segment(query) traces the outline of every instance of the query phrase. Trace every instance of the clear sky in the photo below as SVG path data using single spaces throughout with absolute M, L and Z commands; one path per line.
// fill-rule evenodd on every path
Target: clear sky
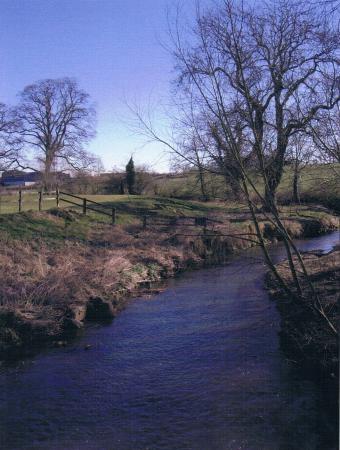
M 123 98 L 134 99 L 142 104 L 151 94 L 153 98 L 160 96 L 166 98 L 169 94 L 169 82 L 173 76 L 173 63 L 171 57 L 159 44 L 166 39 L 167 21 L 166 15 L 167 7 L 174 6 L 175 0 L 0 0 L 1 7 L 0 20 L 0 101 L 15 105 L 17 93 L 27 85 L 44 78 L 75 77 L 79 82 L 80 86 L 88 92 L 95 103 L 97 112 L 97 136 L 88 148 L 101 157 L 106 169 L 114 167 L 123 167 L 132 153 L 137 163 L 147 163 L 155 169 L 165 171 L 168 167 L 167 159 L 159 145 L 147 145 L 142 148 L 143 140 L 131 132 L 124 122 L 128 114 Z M 186 5 L 194 5 L 194 0 L 185 0 Z

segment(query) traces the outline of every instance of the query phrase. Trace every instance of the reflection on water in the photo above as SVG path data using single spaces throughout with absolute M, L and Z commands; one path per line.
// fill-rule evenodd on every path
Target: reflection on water
M 241 255 L 232 257 L 227 266 L 188 273 L 169 283 L 167 290 L 152 299 L 135 299 L 111 326 L 90 328 L 83 339 L 64 349 L 51 350 L 11 367 L 3 368 L 0 375 L 0 447 L 4 449 L 132 449 L 255 450 L 328 449 L 318 426 L 317 392 L 312 382 L 300 380 L 286 362 L 278 347 L 279 316 L 263 288 L 264 266 L 257 250 L 250 250 Z M 330 249 L 338 238 L 333 234 L 298 244 L 304 249 L 317 248 Z M 280 246 L 272 250 L 278 260 L 281 256 Z M 85 343 L 92 345 L 89 351 L 84 350 Z

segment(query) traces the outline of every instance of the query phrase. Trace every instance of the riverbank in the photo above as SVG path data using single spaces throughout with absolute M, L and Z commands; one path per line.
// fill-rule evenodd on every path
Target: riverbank
M 266 272 L 260 249 L 253 248 L 231 255 L 226 265 L 187 272 L 166 282 L 167 289 L 152 297 L 130 299 L 127 308 L 118 315 L 111 326 L 87 326 L 83 337 L 74 340 L 65 348 L 49 349 L 27 359 L 0 364 L 0 414 L 4 419 L 0 432 L 0 440 L 3 448 L 42 450 L 63 448 L 91 450 L 114 449 L 118 450 L 153 449 L 246 449 L 335 450 L 338 434 L 333 437 L 320 421 L 324 408 L 319 404 L 319 389 L 289 364 L 280 349 L 278 335 L 281 318 L 274 302 L 270 302 L 262 281 Z M 297 242 L 301 250 L 321 248 L 328 251 L 336 240 L 337 232 Z M 270 252 L 276 261 L 284 256 L 283 245 L 273 245 Z
M 145 230 L 137 223 L 113 226 L 97 222 L 74 211 L 59 210 L 38 213 L 28 212 L 20 215 L 4 216 L 0 219 L 0 240 L 2 251 L 0 262 L 0 357 L 5 358 L 36 350 L 44 345 L 63 346 L 81 332 L 87 321 L 110 322 L 124 306 L 127 298 L 149 289 L 154 283 L 187 269 L 223 263 L 232 252 L 254 245 L 253 229 L 248 217 L 243 213 L 218 211 L 218 217 L 222 222 L 202 236 L 202 227 L 160 227 L 151 227 Z M 326 211 L 300 210 L 286 215 L 286 223 L 293 237 L 317 235 L 335 228 L 338 220 Z M 264 220 L 261 224 L 264 234 L 268 240 L 276 240 L 268 222 Z M 216 208 L 211 211 L 216 218 Z
M 325 430 L 325 436 L 333 445 L 325 446 L 319 448 L 334 448 L 338 440 L 339 412 L 338 394 L 339 390 L 339 341 L 323 318 L 313 309 L 313 299 L 311 295 L 305 295 L 301 304 L 287 297 L 271 275 L 267 275 L 267 283 L 272 297 L 276 302 L 281 317 L 280 332 L 280 347 L 283 351 L 289 365 L 302 372 L 302 378 L 312 380 L 319 394 L 318 398 L 319 406 L 318 423 L 321 429 Z M 328 318 L 337 330 L 339 330 L 339 307 L 338 303 L 340 272 L 340 250 L 339 245 L 325 255 L 318 251 L 313 251 L 302 254 L 308 272 L 321 305 Z M 293 283 L 287 261 L 284 261 L 276 266 L 279 273 L 291 288 Z M 309 292 L 305 281 L 300 274 L 300 282 L 303 292 Z
M 272 296 L 276 301 L 282 318 L 280 336 L 281 347 L 291 362 L 299 365 L 316 378 L 320 380 L 338 382 L 339 370 L 339 346 L 338 339 L 323 318 L 313 310 L 313 297 L 306 295 L 301 304 L 286 296 L 272 276 L 268 275 L 267 280 Z M 303 258 L 312 283 L 325 313 L 335 328 L 339 331 L 339 307 L 338 303 L 340 272 L 340 247 L 335 247 L 330 253 L 326 254 L 314 251 L 303 254 Z M 293 283 L 287 260 L 277 265 L 277 271 L 292 289 Z M 301 274 L 299 278 L 303 292 L 308 292 L 308 287 L 304 278 Z

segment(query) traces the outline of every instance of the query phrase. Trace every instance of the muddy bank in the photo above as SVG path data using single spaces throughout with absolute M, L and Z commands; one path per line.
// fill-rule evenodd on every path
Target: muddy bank
M 280 334 L 280 347 L 283 351 L 289 364 L 298 369 L 304 379 L 311 380 L 315 383 L 320 394 L 319 399 L 319 425 L 330 436 L 334 436 L 335 443 L 338 435 L 339 404 L 338 400 L 339 388 L 339 341 L 321 316 L 313 310 L 312 297 L 305 294 L 302 304 L 296 303 L 283 292 L 272 277 L 268 274 L 267 282 L 271 295 L 276 302 L 281 317 Z M 305 264 L 323 309 L 334 326 L 339 330 L 339 307 L 338 303 L 340 272 L 340 249 L 334 249 L 330 253 L 324 255 L 320 252 L 310 252 L 303 254 Z M 292 282 L 287 262 L 277 264 L 277 269 L 289 286 Z M 308 292 L 305 282 L 301 278 L 300 280 L 303 291 Z
M 292 362 L 299 365 L 312 376 L 337 385 L 339 373 L 339 341 L 321 316 L 313 310 L 313 299 L 311 295 L 305 295 L 301 303 L 287 297 L 270 274 L 266 281 L 276 302 L 282 318 L 280 336 L 281 347 Z M 329 253 L 324 255 L 319 252 L 310 252 L 303 254 L 304 261 L 314 287 L 323 309 L 336 329 L 339 329 L 339 307 L 338 303 L 340 272 L 340 249 L 336 248 Z M 277 264 L 277 269 L 288 285 L 292 287 L 292 280 L 287 261 Z M 300 276 L 300 281 L 303 291 L 307 293 L 308 288 L 304 279 Z
M 70 236 L 60 242 L 49 242 L 44 239 L 14 240 L 5 235 L 0 236 L 3 251 L 0 261 L 0 301 L 0 357 L 5 358 L 21 356 L 27 352 L 36 351 L 43 346 L 65 346 L 68 342 L 81 333 L 86 322 L 110 323 L 124 306 L 126 299 L 149 290 L 154 284 L 185 270 L 224 263 L 231 253 L 254 246 L 254 241 L 229 236 L 246 232 L 253 233 L 252 224 L 240 222 L 234 224 L 229 220 L 200 237 L 201 229 L 191 230 L 177 228 L 174 232 L 167 228 L 142 230 L 135 225 L 111 227 L 103 224 L 96 225 L 82 240 Z M 336 227 L 336 219 L 304 219 L 287 221 L 289 231 L 293 237 L 311 236 L 311 229 L 316 236 Z M 33 217 L 27 216 L 27 226 L 34 220 L 45 220 L 47 216 L 57 233 L 60 228 L 66 228 L 78 221 L 76 213 L 50 214 L 42 213 Z M 268 241 L 275 241 L 277 237 L 266 222 L 262 222 L 262 230 Z

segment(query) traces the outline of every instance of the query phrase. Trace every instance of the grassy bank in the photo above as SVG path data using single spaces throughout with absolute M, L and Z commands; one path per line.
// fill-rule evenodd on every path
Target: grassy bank
M 302 203 L 313 204 L 320 204 L 340 212 L 340 186 L 339 184 L 340 164 L 316 164 L 307 166 L 301 170 L 300 179 L 300 198 Z M 158 176 L 155 180 L 156 189 L 159 194 L 170 197 L 174 197 L 186 199 L 199 199 L 201 196 L 199 180 L 196 172 L 192 171 L 184 174 Z M 226 198 L 230 197 L 230 192 L 225 184 L 222 176 L 207 173 L 205 174 L 206 190 L 210 198 Z M 291 202 L 293 197 L 293 172 L 292 167 L 286 165 L 281 182 L 278 189 L 278 201 L 282 204 L 287 204 Z M 260 192 L 264 191 L 260 182 L 255 179 L 255 183 Z
M 0 243 L 2 250 L 0 258 L 0 354 L 4 356 L 46 344 L 60 345 L 80 332 L 86 321 L 111 321 L 124 305 L 125 298 L 143 291 L 153 283 L 188 268 L 223 262 L 231 252 L 253 245 L 253 228 L 248 214 L 237 205 L 226 206 L 220 203 L 202 203 L 159 198 L 106 196 L 100 200 L 117 208 L 118 225 L 114 226 L 104 222 L 99 222 L 96 214 L 84 216 L 76 209 L 55 209 L 39 212 L 30 211 L 19 214 L 7 214 L 0 216 Z M 284 211 L 284 219 L 292 236 L 316 235 L 334 228 L 338 220 L 324 210 L 288 207 Z M 147 210 L 153 218 L 170 219 L 176 217 L 208 216 L 219 220 L 210 227 L 202 237 L 202 227 L 194 226 L 153 225 L 151 220 L 146 230 L 141 227 L 141 217 Z M 264 217 L 261 226 L 264 234 L 269 241 L 277 237 Z

